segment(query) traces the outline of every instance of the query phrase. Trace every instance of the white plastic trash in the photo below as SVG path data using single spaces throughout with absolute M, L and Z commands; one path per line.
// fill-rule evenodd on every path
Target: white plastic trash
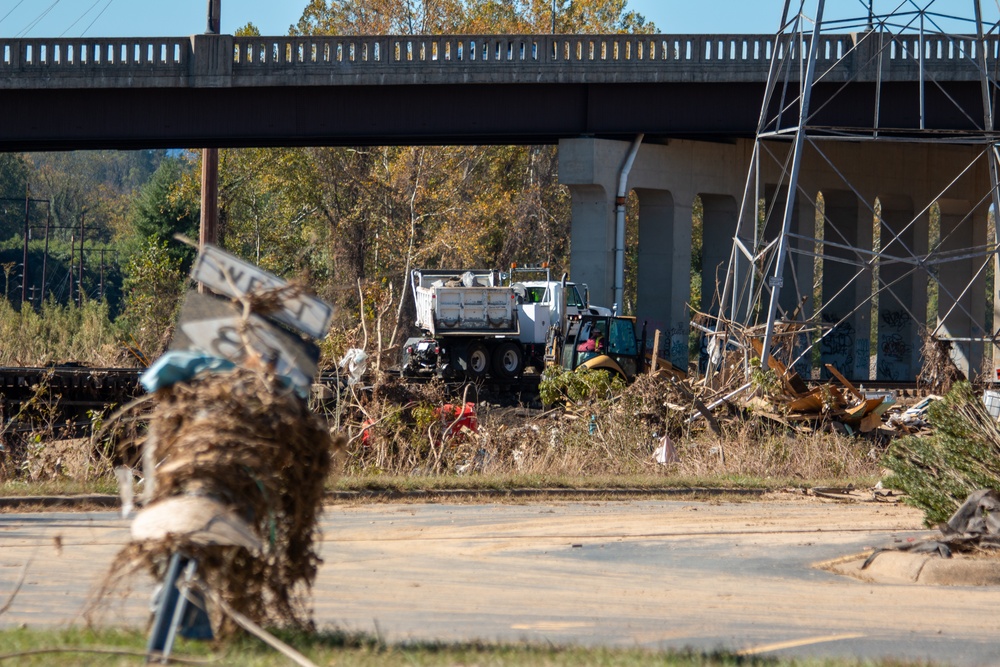
M 989 414 L 995 419 L 1000 418 L 1000 391 L 986 390 L 983 396 L 983 402 Z
M 363 350 L 356 348 L 350 348 L 345 354 L 338 364 L 341 369 L 345 370 L 348 376 L 347 381 L 349 385 L 353 385 L 360 381 L 367 367 L 367 353 Z

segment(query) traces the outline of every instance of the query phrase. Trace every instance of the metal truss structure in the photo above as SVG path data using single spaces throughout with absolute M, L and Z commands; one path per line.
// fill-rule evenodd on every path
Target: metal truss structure
M 718 324 L 709 346 L 716 364 L 729 326 L 763 329 L 762 363 L 766 369 L 782 331 L 797 330 L 789 362 L 810 370 L 818 352 L 849 323 L 870 323 L 873 304 L 892 304 L 912 320 L 914 333 L 980 350 L 971 357 L 978 360 L 997 343 L 997 318 L 986 313 L 986 298 L 970 303 L 970 294 L 984 296 L 986 276 L 997 268 L 996 229 L 967 234 L 958 231 L 963 225 L 986 227 L 988 209 L 999 210 L 997 133 L 994 128 L 994 106 L 997 96 L 998 35 L 1000 3 L 985 9 L 992 14 L 985 19 L 981 0 L 889 0 L 886 8 L 871 0 L 851 0 L 854 16 L 833 16 L 824 0 L 786 0 L 772 52 L 770 68 L 726 282 L 722 290 Z M 904 150 L 923 144 L 964 146 L 963 158 L 953 174 L 935 174 L 934 187 L 906 217 L 887 220 L 876 201 L 865 199 L 879 184 L 860 183 L 856 162 L 872 155 L 872 144 Z M 862 202 L 856 225 L 870 210 L 875 242 L 857 243 L 858 231 L 831 217 L 815 191 L 804 187 L 801 176 L 807 157 L 834 178 L 835 187 Z M 884 75 L 898 62 L 919 76 L 915 107 L 905 122 L 880 119 L 880 100 L 900 89 Z M 913 242 L 914 232 L 940 211 L 937 202 L 949 198 L 949 190 L 976 171 L 980 189 L 974 197 L 964 196 L 969 205 L 927 242 Z M 975 66 L 983 108 L 970 115 L 968 94 L 960 102 L 955 92 L 935 81 L 934 68 L 944 66 L 942 60 Z M 823 106 L 838 94 L 861 97 L 872 122 L 850 127 L 822 125 Z M 936 104 L 953 104 L 964 120 L 947 126 L 929 121 L 926 101 L 933 96 Z M 914 309 L 913 293 L 929 286 L 938 293 L 937 321 Z M 803 198 L 823 212 L 822 224 L 815 227 L 794 222 Z M 852 301 L 853 308 L 831 314 L 830 302 L 858 293 L 857 284 L 872 285 Z M 811 265 L 827 268 L 822 285 L 796 273 L 796 267 Z M 945 266 L 958 263 L 964 284 L 940 279 Z M 949 328 L 947 322 L 961 316 L 964 325 Z M 956 244 L 955 238 L 978 239 L 975 243 Z M 964 92 L 975 91 L 975 81 L 969 81 Z M 840 285 L 833 284 L 833 261 Z M 854 374 L 867 380 L 867 368 Z M 868 330 L 856 335 L 870 340 Z

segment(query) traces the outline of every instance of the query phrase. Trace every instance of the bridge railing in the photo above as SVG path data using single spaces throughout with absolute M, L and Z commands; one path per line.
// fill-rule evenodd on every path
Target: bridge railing
M 601 62 L 661 64 L 666 61 L 682 61 L 694 63 L 736 63 L 744 61 L 770 61 L 775 48 L 775 35 L 562 35 L 392 36 L 234 37 L 234 63 L 244 66 L 353 63 L 357 64 L 454 63 L 552 62 L 595 63 Z M 925 60 L 961 61 L 976 57 L 976 36 L 925 36 Z M 822 35 L 818 56 L 821 61 L 837 60 L 846 56 L 859 40 L 864 40 L 864 33 Z M 890 60 L 905 60 L 918 58 L 920 38 L 915 35 L 886 35 L 883 57 Z M 800 43 L 791 42 L 791 56 L 799 59 L 807 53 L 811 37 L 804 37 Z M 998 37 L 987 37 L 987 58 L 998 58 Z M 783 57 L 787 45 L 781 40 L 777 46 L 779 56 Z M 878 43 L 878 32 L 867 39 L 872 44 Z
M 137 85 L 186 85 L 184 77 L 213 77 L 203 85 L 248 85 L 246 81 L 227 83 L 234 76 L 275 76 L 269 85 L 281 85 L 288 72 L 323 75 L 312 82 L 333 83 L 326 76 L 372 72 L 412 77 L 421 70 L 442 78 L 449 69 L 462 69 L 465 76 L 477 70 L 523 72 L 529 66 L 534 73 L 551 71 L 555 77 L 567 67 L 577 75 L 590 69 L 616 68 L 645 77 L 679 77 L 686 80 L 737 78 L 763 80 L 773 54 L 801 59 L 808 52 L 809 38 L 776 41 L 774 35 L 614 35 L 511 35 L 234 37 L 229 35 L 151 38 L 51 38 L 0 39 L 0 88 L 30 86 L 33 73 L 54 77 L 47 85 L 77 85 L 71 82 L 107 72 L 106 85 L 117 77 L 137 76 L 154 81 Z M 978 44 L 974 36 L 941 36 L 893 35 L 886 33 L 823 34 L 819 49 L 820 75 L 844 79 L 864 71 L 863 77 L 877 72 L 912 79 L 922 46 L 924 67 L 964 78 L 975 77 Z M 992 62 L 1000 57 L 1000 38 L 991 35 L 986 43 L 986 58 Z M 309 83 L 308 77 L 286 83 Z M 167 77 L 179 77 L 174 84 Z
M 24 72 L 46 69 L 76 69 L 88 67 L 117 68 L 151 67 L 186 73 L 191 57 L 190 38 L 158 37 L 154 38 L 120 38 L 0 39 L 0 70 Z
M 751 35 L 726 37 L 699 35 L 463 35 L 459 36 L 394 36 L 240 37 L 234 38 L 234 66 L 239 67 L 265 67 L 269 65 L 396 65 L 520 63 L 524 64 L 569 63 L 662 64 L 669 61 L 702 62 L 767 60 L 771 57 L 774 35 Z

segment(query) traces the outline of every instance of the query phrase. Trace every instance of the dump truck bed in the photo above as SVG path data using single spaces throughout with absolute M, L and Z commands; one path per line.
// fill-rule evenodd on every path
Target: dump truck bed
M 412 278 L 413 291 L 416 308 L 416 326 L 434 336 L 517 335 L 519 330 L 517 310 L 517 294 L 511 287 L 497 285 L 492 271 L 443 272 L 414 270 Z

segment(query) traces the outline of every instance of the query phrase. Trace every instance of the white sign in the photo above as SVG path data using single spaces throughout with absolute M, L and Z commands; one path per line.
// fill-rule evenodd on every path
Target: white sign
M 313 343 L 307 342 L 259 316 L 252 314 L 245 324 L 238 307 L 218 297 L 192 292 L 187 295 L 179 317 L 178 329 L 171 343 L 171 349 L 197 350 L 241 365 L 251 351 L 266 363 L 272 365 L 276 374 L 287 378 L 294 387 L 307 393 L 310 389 L 317 370 L 319 351 Z
M 230 297 L 237 298 L 253 293 L 288 286 L 287 282 L 212 245 L 205 245 L 199 255 L 192 271 L 192 277 L 214 291 Z M 323 338 L 328 332 L 333 313 L 332 306 L 313 296 L 301 293 L 282 300 L 282 309 L 268 315 L 317 339 Z

